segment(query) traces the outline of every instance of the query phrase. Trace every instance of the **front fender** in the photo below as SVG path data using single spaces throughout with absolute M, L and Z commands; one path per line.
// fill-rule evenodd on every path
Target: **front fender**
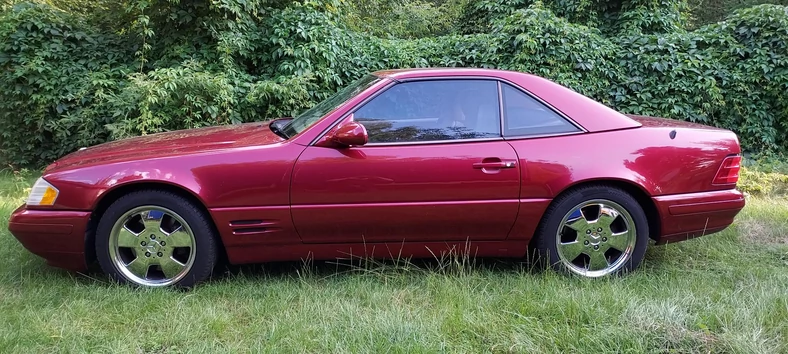
M 109 193 L 120 188 L 136 184 L 148 183 L 169 185 L 186 191 L 204 203 L 204 197 L 200 192 L 203 188 L 190 170 L 164 167 L 162 163 L 145 163 L 137 163 L 102 165 L 44 175 L 45 179 L 59 189 L 60 193 L 53 208 L 64 210 L 94 210 L 101 199 Z
M 45 174 L 44 178 L 61 191 L 54 208 L 64 210 L 93 210 L 101 198 L 111 191 L 131 184 L 152 183 L 171 185 L 189 192 L 209 208 L 289 205 L 289 185 L 294 162 L 305 147 L 295 144 L 284 144 L 274 148 L 269 146 L 202 154 L 170 157 L 91 166 L 72 170 L 60 171 Z

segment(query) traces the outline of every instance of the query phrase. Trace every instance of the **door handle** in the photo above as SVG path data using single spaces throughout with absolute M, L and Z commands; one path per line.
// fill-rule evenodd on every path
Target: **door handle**
M 478 162 L 473 164 L 474 169 L 494 169 L 513 168 L 517 165 L 515 161 L 492 161 L 490 162 Z

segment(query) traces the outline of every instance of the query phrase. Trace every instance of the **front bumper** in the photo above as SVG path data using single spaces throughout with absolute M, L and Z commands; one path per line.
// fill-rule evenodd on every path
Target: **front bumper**
M 661 220 L 661 231 L 658 244 L 672 243 L 710 234 L 721 231 L 733 223 L 734 217 L 745 207 L 745 200 L 743 194 L 736 189 L 728 190 L 683 194 L 653 197 L 653 199 L 658 209 Z
M 75 271 L 84 271 L 88 268 L 85 251 L 86 230 L 91 213 L 82 211 L 65 211 L 31 210 L 22 205 L 14 211 L 9 220 L 9 230 L 20 242 L 29 251 L 45 259 L 50 265 Z

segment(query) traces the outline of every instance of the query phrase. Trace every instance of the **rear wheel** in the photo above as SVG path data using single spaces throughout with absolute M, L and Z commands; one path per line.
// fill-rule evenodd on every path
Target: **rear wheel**
M 647 219 L 641 206 L 632 196 L 622 190 L 606 186 L 590 186 L 580 188 L 569 192 L 556 199 L 545 214 L 533 244 L 541 261 L 547 261 L 555 270 L 592 278 L 633 271 L 642 261 L 649 240 Z
M 185 198 L 168 192 L 152 190 L 131 193 L 118 199 L 106 211 L 99 222 L 96 238 L 96 254 L 102 269 L 115 280 L 119 282 L 148 287 L 177 286 L 189 287 L 207 278 L 211 273 L 216 262 L 216 251 L 215 236 L 212 225 L 202 211 Z

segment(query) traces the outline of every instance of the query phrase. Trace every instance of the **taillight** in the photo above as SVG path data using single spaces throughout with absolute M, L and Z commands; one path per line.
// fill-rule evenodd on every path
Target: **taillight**
M 736 184 L 739 178 L 740 165 L 741 161 L 741 156 L 727 156 L 723 161 L 714 179 L 712 184 L 717 185 Z

